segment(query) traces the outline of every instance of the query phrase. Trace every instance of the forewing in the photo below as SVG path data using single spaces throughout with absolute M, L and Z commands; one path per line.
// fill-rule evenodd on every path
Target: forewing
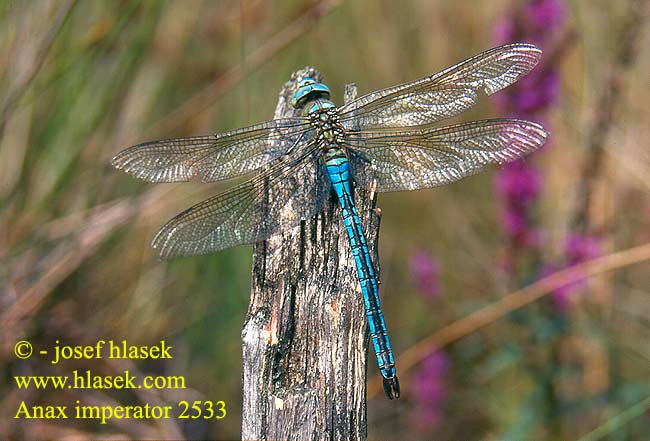
M 287 118 L 269 121 L 237 130 L 214 135 L 191 137 L 148 142 L 133 146 L 121 152 L 113 158 L 112 165 L 148 182 L 174 182 L 187 181 L 198 175 L 204 182 L 215 182 L 248 173 L 268 163 L 284 154 L 292 146 L 297 143 L 310 127 L 305 118 Z
M 532 122 L 514 119 L 493 119 L 464 123 L 440 128 L 406 132 L 372 132 L 347 134 L 346 143 L 350 150 L 353 176 L 356 183 L 366 188 L 384 192 L 423 189 L 447 184 L 481 171 L 485 166 L 492 163 L 501 164 L 519 159 L 537 149 L 545 143 L 548 133 L 538 124 Z
M 330 184 L 322 165 L 319 151 L 311 144 L 299 153 L 283 156 L 255 178 L 200 203 L 181 213 L 164 225 L 153 240 L 152 245 L 164 259 L 182 255 L 198 255 L 220 250 L 243 244 L 253 243 L 267 238 L 278 232 L 298 225 L 300 220 L 308 218 L 320 210 L 330 191 Z
M 341 121 L 348 130 L 366 130 L 426 125 L 458 115 L 476 104 L 480 90 L 490 95 L 512 84 L 532 69 L 540 59 L 541 51 L 533 45 L 518 43 L 490 49 L 433 75 L 419 80 L 370 93 L 345 105 L 340 108 Z

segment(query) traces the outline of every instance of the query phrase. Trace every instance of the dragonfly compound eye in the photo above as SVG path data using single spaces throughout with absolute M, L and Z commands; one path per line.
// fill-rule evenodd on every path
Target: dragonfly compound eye
M 310 78 L 305 78 L 298 83 L 298 87 L 292 98 L 291 103 L 294 108 L 299 108 L 303 106 L 308 102 L 321 98 L 326 99 L 330 99 L 330 90 L 325 84 L 317 82 Z
M 302 88 L 300 87 L 308 86 L 314 84 L 316 84 L 316 82 L 313 78 L 309 77 L 305 77 L 300 80 L 297 85 L 297 88 Z

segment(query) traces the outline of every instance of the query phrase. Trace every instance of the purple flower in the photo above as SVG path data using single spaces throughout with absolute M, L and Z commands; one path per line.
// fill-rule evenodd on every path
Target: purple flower
M 541 186 L 541 178 L 538 170 L 528 165 L 522 161 L 518 161 L 513 163 L 509 163 L 500 170 L 495 179 L 495 190 L 510 202 L 523 205 L 527 205 L 538 197 Z
M 423 251 L 419 251 L 411 257 L 409 266 L 413 282 L 419 294 L 431 299 L 437 298 L 440 292 L 439 279 L 439 265 L 436 259 L 430 253 Z
M 502 225 L 505 232 L 512 242 L 520 246 L 531 248 L 537 248 L 540 244 L 543 236 L 539 229 L 535 227 L 527 218 L 528 216 L 527 209 L 510 206 L 503 208 L 502 215 Z
M 599 240 L 594 236 L 582 235 L 575 233 L 570 233 L 565 240 L 565 263 L 563 267 L 548 265 L 541 269 L 539 276 L 541 278 L 546 276 L 563 268 L 568 268 L 582 262 L 595 258 L 602 254 L 602 251 Z M 563 313 L 569 312 L 578 296 L 583 292 L 587 285 L 587 280 L 585 276 L 554 290 L 551 294 L 551 298 L 554 306 L 557 311 Z
M 581 279 L 563 286 L 553 291 L 551 294 L 553 305 L 556 311 L 564 314 L 569 312 L 573 308 L 576 299 L 579 294 L 586 286 L 586 280 Z
M 528 227 L 526 218 L 525 217 L 525 213 L 512 207 L 506 207 L 503 211 L 502 215 L 503 217 L 503 226 L 506 233 L 511 237 L 518 237 L 522 235 L 526 232 Z
M 549 33 L 564 22 L 566 14 L 566 8 L 564 0 L 532 0 L 524 8 L 523 12 L 527 22 L 535 31 Z
M 539 171 L 527 162 L 519 161 L 508 164 L 499 171 L 495 178 L 495 191 L 500 194 L 504 202 L 502 210 L 502 225 L 505 232 L 512 242 L 522 246 L 535 248 L 539 241 L 539 233 L 531 222 L 530 207 L 538 198 L 541 188 L 541 177 Z
M 566 4 L 564 0 L 530 0 L 524 5 L 519 14 L 513 14 L 497 22 L 493 29 L 494 40 L 499 44 L 503 44 L 518 41 L 531 41 L 539 43 L 544 41 L 565 22 L 566 16 Z
M 601 255 L 602 251 L 599 240 L 593 236 L 583 235 L 572 233 L 567 236 L 565 243 L 565 251 L 567 258 L 567 262 L 571 265 L 595 258 Z
M 529 75 L 521 79 L 519 86 L 513 93 L 512 101 L 514 109 L 518 110 L 521 114 L 530 115 L 549 106 L 555 102 L 559 93 L 560 79 L 558 74 L 554 69 L 537 75 Z M 541 69 L 544 67 L 540 66 L 536 69 Z
M 413 415 L 416 425 L 419 430 L 423 431 L 432 429 L 439 423 L 443 416 L 443 412 L 441 407 L 447 395 L 446 377 L 450 364 L 450 360 L 445 352 L 438 351 L 431 354 L 424 360 L 415 373 L 413 377 L 411 387 L 416 405 Z
M 571 282 L 556 289 L 550 293 L 550 296 L 553 306 L 557 312 L 564 313 L 568 312 L 570 310 L 574 300 L 574 294 L 580 287 L 580 282 Z M 547 264 L 539 271 L 538 278 L 541 279 L 550 275 L 562 269 L 562 268 L 552 264 Z

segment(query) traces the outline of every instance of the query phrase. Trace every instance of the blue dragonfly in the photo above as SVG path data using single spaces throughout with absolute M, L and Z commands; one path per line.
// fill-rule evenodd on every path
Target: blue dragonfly
M 253 178 L 185 210 L 162 227 L 151 243 L 163 258 L 202 254 L 265 240 L 279 231 L 289 229 L 319 212 L 332 194 L 336 195 L 356 266 L 374 350 L 388 399 L 399 398 L 400 388 L 390 343 L 378 293 L 378 280 L 353 198 L 354 186 L 380 192 L 424 189 L 447 184 L 478 172 L 491 163 L 502 164 L 521 158 L 544 144 L 548 134 L 538 123 L 515 119 L 489 119 L 436 127 L 434 123 L 456 116 L 472 107 L 482 94 L 490 95 L 514 83 L 538 63 L 542 51 L 530 44 L 516 43 L 490 49 L 431 76 L 367 94 L 338 107 L 330 100 L 330 89 L 310 76 L 299 80 L 291 102 L 298 116 L 272 120 L 233 131 L 211 135 L 147 142 L 126 149 L 112 159 L 114 166 L 148 182 L 181 182 L 198 176 L 205 182 L 220 181 L 255 172 Z

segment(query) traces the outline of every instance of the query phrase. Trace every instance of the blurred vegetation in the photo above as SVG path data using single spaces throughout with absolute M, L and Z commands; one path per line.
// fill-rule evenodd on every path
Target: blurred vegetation
M 110 157 L 125 147 L 145 140 L 228 130 L 271 118 L 280 88 L 294 70 L 310 64 L 319 68 L 340 103 L 344 83 L 357 82 L 361 93 L 424 76 L 494 45 L 493 25 L 521 3 L 508 0 L 487 2 L 423 1 L 147 1 L 125 0 L 113 2 L 85 1 L 0 2 L 0 303 L 1 365 L 0 439 L 89 439 L 102 436 L 235 439 L 240 435 L 241 332 L 250 284 L 250 246 L 161 264 L 149 248 L 150 238 L 165 221 L 184 208 L 224 188 L 222 184 L 147 185 L 109 167 Z M 418 429 L 411 417 L 417 403 L 409 399 L 409 372 L 402 372 L 405 397 L 396 403 L 374 395 L 369 404 L 369 439 L 576 439 L 594 430 L 613 439 L 647 439 L 650 422 L 650 271 L 646 261 L 592 278 L 572 311 L 559 317 L 544 298 L 445 347 L 450 360 L 441 420 L 432 428 Z M 625 70 L 615 71 L 624 30 L 630 13 L 647 14 L 647 1 L 577 1 L 568 2 L 567 28 L 572 35 L 559 63 L 562 78 L 560 102 L 545 117 L 552 127 L 552 144 L 535 158 L 544 175 L 544 190 L 536 215 L 545 232 L 542 255 L 552 262 L 562 255 L 562 243 L 582 202 L 578 187 L 590 154 L 590 136 L 601 133 L 603 154 L 587 213 L 591 227 L 601 238 L 605 254 L 650 242 L 649 53 L 647 25 L 635 38 L 632 59 Z M 383 305 L 397 357 L 419 340 L 528 283 L 511 277 L 500 263 L 506 251 L 490 171 L 441 189 L 382 195 L 378 201 L 383 213 L 380 247 Z M 134 403 L 188 399 L 193 397 L 227 401 L 229 417 L 211 424 L 144 421 L 103 425 L 80 421 L 13 420 L 20 400 L 43 404 L 81 401 Z M 112 375 L 126 369 L 141 373 L 185 375 L 192 391 L 151 393 L 16 391 L 13 375 L 69 373 L 73 366 Z M 175 347 L 175 358 L 165 363 L 110 363 L 106 360 L 48 366 L 36 357 L 24 362 L 13 356 L 13 343 L 26 338 L 38 349 L 55 343 L 86 344 L 109 338 L 150 345 L 164 339 Z M 419 296 L 409 275 L 408 260 L 422 250 L 435 255 L 440 266 L 440 296 L 435 301 Z M 601 95 L 611 81 L 617 82 L 615 107 L 603 118 Z M 462 118 L 495 116 L 488 99 Z M 608 129 L 596 133 L 596 122 Z

